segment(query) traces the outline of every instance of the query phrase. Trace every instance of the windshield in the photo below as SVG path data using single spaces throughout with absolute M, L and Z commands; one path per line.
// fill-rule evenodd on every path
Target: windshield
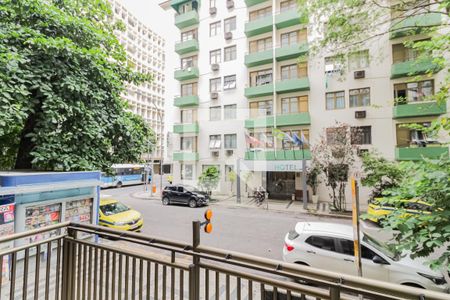
M 114 202 L 116 203 L 111 203 L 103 205 L 100 206 L 100 209 L 104 215 L 108 216 L 124 212 L 129 210 L 129 208 L 123 204 L 118 202 Z
M 362 240 L 366 243 L 370 245 L 387 256 L 391 259 L 395 261 L 398 261 L 399 257 L 384 244 L 366 235 L 364 235 Z

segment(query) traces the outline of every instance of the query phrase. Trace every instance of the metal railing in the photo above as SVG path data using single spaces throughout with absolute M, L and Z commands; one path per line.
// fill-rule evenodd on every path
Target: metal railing
M 449 299 L 448 295 L 424 290 L 335 273 L 231 251 L 200 245 L 200 222 L 193 222 L 193 243 L 189 244 L 148 236 L 138 233 L 127 232 L 91 225 L 65 223 L 27 232 L 0 238 L 0 246 L 14 241 L 15 245 L 5 250 L 0 250 L 0 262 L 8 256 L 10 267 L 2 269 L 0 285 L 0 299 L 144 299 L 187 299 L 191 300 L 206 299 L 289 299 L 293 300 L 306 299 L 358 299 L 359 294 L 366 299 Z M 38 241 L 30 242 L 31 239 L 52 233 Z

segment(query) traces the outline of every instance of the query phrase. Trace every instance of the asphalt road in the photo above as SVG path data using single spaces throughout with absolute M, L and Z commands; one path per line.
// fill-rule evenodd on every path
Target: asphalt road
M 202 233 L 201 240 L 202 244 L 229 250 L 237 251 L 274 259 L 282 259 L 282 249 L 285 234 L 294 227 L 298 221 L 319 221 L 339 223 L 349 223 L 348 219 L 326 218 L 297 213 L 268 211 L 257 208 L 233 208 L 213 204 L 209 206 L 213 211 L 213 230 L 211 234 Z M 102 190 L 102 195 L 107 195 L 128 205 L 142 213 L 144 218 L 143 233 L 152 236 L 156 236 L 191 243 L 192 239 L 192 221 L 202 219 L 205 208 L 197 208 L 193 209 L 186 206 L 163 206 L 160 201 L 136 199 L 132 197 L 133 193 L 144 190 L 144 186 L 123 187 L 119 189 L 108 189 Z

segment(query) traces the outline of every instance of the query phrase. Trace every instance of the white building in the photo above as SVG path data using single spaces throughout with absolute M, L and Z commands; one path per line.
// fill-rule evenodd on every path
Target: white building
M 159 173 L 159 161 L 164 158 L 165 144 L 165 140 L 167 129 L 165 126 L 165 107 L 167 95 L 170 92 L 166 90 L 166 82 L 168 79 L 166 75 L 166 54 L 167 50 L 165 34 L 158 33 L 152 28 L 138 19 L 135 15 L 129 11 L 121 1 L 112 1 L 112 7 L 115 19 L 121 20 L 126 28 L 124 31 L 117 31 L 116 34 L 121 44 L 125 47 L 129 60 L 134 66 L 134 70 L 144 73 L 149 73 L 153 75 L 153 81 L 137 86 L 133 84 L 128 85 L 124 98 L 128 101 L 130 110 L 135 113 L 143 117 L 145 120 L 155 132 L 157 139 L 157 144 L 152 153 L 147 153 L 144 158 L 155 163 L 154 167 L 155 173 Z
M 307 58 L 305 62 L 300 63 L 297 57 L 308 54 L 308 45 L 318 24 L 309 24 L 298 17 L 296 0 L 171 0 L 160 5 L 174 13 L 174 21 L 180 32 L 179 41 L 174 45 L 180 62 L 173 76 L 179 81 L 179 95 L 174 98 L 175 113 L 173 167 L 174 181 L 195 185 L 198 177 L 204 168 L 212 165 L 217 166 L 222 176 L 217 192 L 227 194 L 236 188 L 229 181 L 228 173 L 239 166 L 250 187 L 265 186 L 271 198 L 282 199 L 301 198 L 302 185 L 301 174 L 303 156 L 309 161 L 311 154 L 308 148 L 303 151 L 273 136 L 274 127 L 289 134 L 303 135 L 313 144 L 325 130 L 337 121 L 349 124 L 360 132 L 358 142 L 362 150 L 375 148 L 387 158 L 401 160 L 419 160 L 422 156 L 435 157 L 449 151 L 448 147 L 431 141 L 424 147 L 418 147 L 425 138 L 422 133 L 404 128 L 399 124 L 415 122 L 429 122 L 447 113 L 448 109 L 431 102 L 423 103 L 423 97 L 437 90 L 445 75 L 437 70 L 433 76 L 419 82 L 411 82 L 410 72 L 424 73 L 433 63 L 414 64 L 414 53 L 401 45 L 404 39 L 420 40 L 428 37 L 419 33 L 415 35 L 399 30 L 396 35 L 385 35 L 374 41 L 361 47 L 360 52 L 351 54 L 345 67 L 334 61 L 331 53 Z M 255 150 L 246 141 L 246 133 L 264 143 L 263 149 Z M 436 13 L 420 16 L 432 22 L 441 22 Z M 327 187 L 321 186 L 318 193 L 322 199 L 329 199 Z M 394 98 L 406 97 L 406 103 L 394 106 Z M 363 197 L 367 197 L 367 191 L 363 191 Z

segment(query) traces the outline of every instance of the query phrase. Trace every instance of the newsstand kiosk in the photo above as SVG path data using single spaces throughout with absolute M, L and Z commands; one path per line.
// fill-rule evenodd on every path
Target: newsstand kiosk
M 26 231 L 64 222 L 71 221 L 79 223 L 98 224 L 98 213 L 101 172 L 45 172 L 41 173 L 33 172 L 0 172 L 0 236 Z M 45 235 L 36 235 L 29 238 L 29 242 L 41 240 L 49 237 L 54 233 L 50 232 Z M 4 261 L 0 263 L 2 270 L 8 270 L 8 260 L 5 256 Z M 0 244 L 0 251 L 14 245 Z

